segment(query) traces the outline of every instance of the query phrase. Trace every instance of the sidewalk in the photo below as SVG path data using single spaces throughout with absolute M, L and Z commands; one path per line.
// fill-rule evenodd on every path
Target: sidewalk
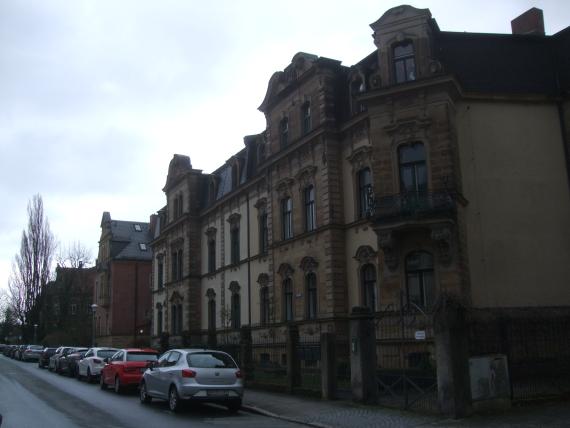
M 406 427 L 431 426 L 483 428 L 488 427 L 520 427 L 527 428 L 536 427 L 561 428 L 570 426 L 570 402 L 556 402 L 513 408 L 506 412 L 487 415 L 478 415 L 467 419 L 455 420 L 439 416 L 421 414 L 373 406 L 366 406 L 346 401 L 331 401 L 314 399 L 300 396 L 247 389 L 245 394 L 243 410 L 319 428 L 347 428 Z

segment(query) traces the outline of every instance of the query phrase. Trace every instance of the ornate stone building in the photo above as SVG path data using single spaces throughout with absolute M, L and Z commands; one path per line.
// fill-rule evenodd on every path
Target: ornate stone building
M 175 155 L 171 162 L 165 187 L 167 205 L 158 212 L 153 238 L 153 342 L 158 345 L 160 333 L 168 332 L 172 344 L 230 340 L 240 326 L 252 326 L 254 335 L 270 325 L 279 335 L 290 322 L 300 326 L 301 335 L 330 330 L 345 336 L 351 307 L 366 306 L 377 314 L 390 307 L 412 306 L 428 315 L 441 294 L 451 294 L 468 307 L 483 309 L 570 306 L 567 280 L 570 276 L 570 216 L 568 144 L 569 30 L 548 37 L 536 27 L 525 28 L 526 19 L 513 21 L 513 35 L 442 32 L 428 10 L 402 6 L 388 10 L 372 27 L 375 49 L 357 64 L 348 67 L 335 60 L 298 52 L 287 67 L 272 76 L 260 108 L 268 125 L 262 133 L 244 137 L 245 148 L 210 175 L 193 168 L 188 156 Z

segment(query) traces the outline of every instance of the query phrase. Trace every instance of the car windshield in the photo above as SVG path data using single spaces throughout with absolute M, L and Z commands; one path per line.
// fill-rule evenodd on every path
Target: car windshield
M 127 361 L 157 361 L 157 354 L 155 353 L 139 352 L 129 352 L 127 355 Z
M 117 351 L 115 350 L 101 350 L 97 351 L 97 356 L 101 358 L 109 358 L 113 356 Z
M 201 352 L 197 353 L 191 353 L 187 355 L 187 362 L 190 367 L 201 368 L 235 368 L 237 367 L 235 363 L 229 355 L 223 353 L 215 352 Z

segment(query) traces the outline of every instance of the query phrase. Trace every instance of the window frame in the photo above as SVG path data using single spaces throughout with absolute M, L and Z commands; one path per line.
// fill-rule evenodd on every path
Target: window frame
M 283 281 L 283 309 L 284 307 L 283 320 L 285 322 L 294 322 L 294 295 L 293 286 L 291 278 L 285 278 Z
M 415 58 L 415 50 L 414 43 L 410 40 L 406 40 L 392 45 L 392 61 L 394 76 L 394 83 L 399 84 L 414 81 L 417 79 L 417 70 Z M 411 52 L 402 54 L 396 54 L 396 49 L 409 47 L 411 47 Z M 398 65 L 402 65 L 403 76 L 400 76 L 398 69 Z M 407 70 L 411 63 L 413 70 Z
M 306 288 L 306 293 L 307 297 L 306 304 L 306 318 L 309 320 L 316 319 L 318 312 L 318 302 L 317 279 L 315 272 L 310 272 L 305 276 Z
M 281 147 L 285 147 L 288 145 L 289 141 L 289 121 L 288 117 L 284 117 L 280 120 L 279 125 L 279 139 L 280 145 Z
M 215 273 L 216 269 L 216 242 L 215 237 L 210 237 L 212 238 L 208 238 L 207 245 L 207 253 L 208 257 L 207 268 L 209 274 L 211 274 Z
M 285 196 L 281 201 L 281 211 L 282 233 L 282 239 L 284 240 L 293 239 L 293 223 L 292 219 L 293 215 L 293 204 L 291 196 Z
M 301 111 L 302 134 L 302 135 L 306 135 L 311 132 L 312 128 L 311 107 L 311 102 L 307 101 L 301 105 Z
M 231 325 L 233 329 L 237 329 L 241 328 L 241 299 L 239 293 L 232 293 L 231 300 Z
M 268 218 L 268 214 L 264 210 L 259 216 L 259 250 L 260 254 L 267 254 L 269 245 L 269 239 Z
M 269 289 L 266 285 L 260 288 L 260 325 L 268 325 L 270 321 L 269 313 L 270 309 Z
M 305 232 L 310 232 L 316 230 L 316 212 L 315 189 L 314 185 L 310 184 L 304 188 L 303 194 L 305 211 Z
M 230 230 L 230 264 L 235 265 L 239 264 L 240 260 L 240 229 L 238 225 L 233 225 Z
M 405 258 L 405 266 L 406 300 L 408 304 L 413 303 L 423 310 L 431 310 L 435 302 L 436 289 L 435 278 L 435 273 L 434 258 L 432 253 L 425 251 L 412 251 Z M 416 301 L 410 300 L 410 278 L 413 274 L 417 274 L 418 278 L 418 289 L 421 301 Z M 415 256 L 421 257 L 423 256 L 427 256 L 430 263 L 415 269 L 409 269 L 409 261 Z M 426 279 L 429 273 L 431 284 L 426 284 Z M 426 291 L 426 286 L 431 286 L 431 290 Z M 428 292 L 432 295 L 428 296 Z
M 370 308 L 372 312 L 376 312 L 378 306 L 378 302 L 377 283 L 378 279 L 377 275 L 376 268 L 372 263 L 366 263 L 360 267 L 360 277 L 361 291 L 362 303 L 364 307 Z M 371 277 L 367 276 L 368 271 L 372 273 Z
M 398 170 L 398 175 L 400 190 L 402 194 L 407 193 L 420 194 L 428 191 L 428 173 L 426 148 L 423 142 L 419 141 L 412 142 L 400 145 L 397 150 Z M 422 159 L 418 160 L 406 161 L 403 160 L 405 150 L 414 150 L 415 147 L 421 147 L 422 151 Z M 413 185 L 411 189 L 408 189 L 405 183 L 404 174 L 408 170 L 412 172 L 413 180 Z
M 357 173 L 358 197 L 358 219 L 366 218 L 370 209 L 369 202 L 370 204 L 369 195 L 372 188 L 372 172 L 370 167 L 366 166 L 366 167 L 360 169 Z M 367 173 L 368 182 L 365 183 L 364 173 Z

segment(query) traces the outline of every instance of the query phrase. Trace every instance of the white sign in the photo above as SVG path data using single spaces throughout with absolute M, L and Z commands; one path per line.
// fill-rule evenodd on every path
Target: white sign
M 417 330 L 419 331 L 415 331 L 415 340 L 425 340 L 426 338 L 426 334 L 425 330 Z

